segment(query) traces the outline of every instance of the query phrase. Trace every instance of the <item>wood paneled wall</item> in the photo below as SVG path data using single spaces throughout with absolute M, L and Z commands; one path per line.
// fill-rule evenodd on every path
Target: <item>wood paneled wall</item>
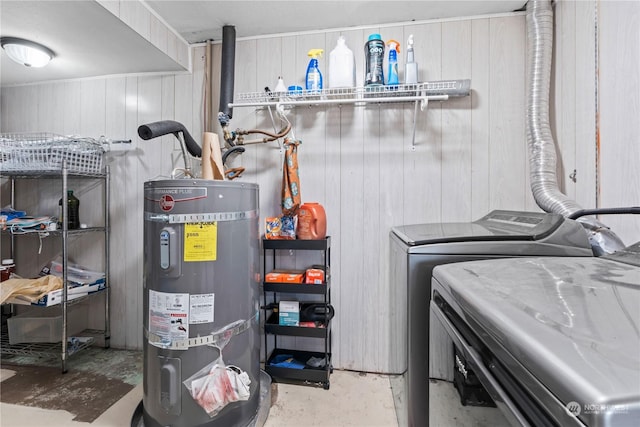
M 496 208 L 535 209 L 527 187 L 524 117 L 525 87 L 525 38 L 524 15 L 494 17 L 348 31 L 341 31 L 238 41 L 236 57 L 244 60 L 236 66 L 236 92 L 261 91 L 266 86 L 273 88 L 280 74 L 287 85 L 297 84 L 302 86 L 310 48 L 322 48 L 329 53 L 342 33 L 356 56 L 357 84 L 362 85 L 364 69 L 363 47 L 369 34 L 378 31 L 384 39 L 406 40 L 410 33 L 414 35 L 421 80 L 472 79 L 472 96 L 443 103 L 431 103 L 425 112 L 418 111 L 415 146 L 411 144 L 414 104 L 358 107 L 348 106 L 302 107 L 288 112 L 296 137 L 302 141 L 299 152 L 303 201 L 317 201 L 324 205 L 328 215 L 328 231 L 333 236 L 332 259 L 334 319 L 334 365 L 341 368 L 370 371 L 388 372 L 394 362 L 391 344 L 396 342 L 391 301 L 401 284 L 389 282 L 389 232 L 392 226 L 408 223 L 473 220 Z M 277 145 L 267 146 L 250 147 L 236 162 L 247 168 L 246 177 L 261 184 L 261 216 L 278 214 L 282 155 Z M 251 108 L 234 108 L 233 128 L 272 127 L 268 112 Z M 290 265 L 304 266 L 305 261 L 292 259 Z M 324 58 L 320 68 L 327 69 Z
M 529 189 L 524 114 L 525 109 L 526 39 L 524 14 L 507 15 L 343 31 L 332 31 L 237 40 L 235 92 L 261 91 L 266 86 L 274 87 L 280 74 L 287 85 L 303 84 L 308 48 L 324 48 L 327 55 L 321 61 L 321 70 L 327 70 L 327 57 L 341 33 L 357 57 L 357 84 L 363 83 L 363 46 L 369 33 L 380 32 L 384 39 L 406 40 L 413 33 L 421 80 L 471 79 L 472 96 L 443 103 L 431 103 L 426 112 L 418 112 L 414 147 L 412 141 L 414 105 L 300 107 L 287 113 L 297 138 L 303 141 L 299 149 L 303 200 L 323 203 L 328 217 L 328 232 L 333 237 L 332 260 L 334 320 L 333 363 L 336 368 L 387 373 L 393 357 L 392 338 L 390 301 L 400 284 L 389 282 L 389 231 L 392 226 L 411 223 L 447 221 L 471 221 L 494 209 L 537 210 Z M 193 50 L 193 73 L 162 76 L 126 76 L 1 88 L 2 131 L 45 131 L 132 140 L 135 151 L 108 155 L 112 173 L 111 213 L 112 217 L 112 346 L 127 348 L 142 348 L 142 183 L 151 178 L 168 174 L 174 165 L 180 165 L 176 142 L 170 137 L 149 141 L 139 140 L 136 130 L 141 123 L 164 119 L 181 121 L 199 141 L 202 132 L 203 48 Z M 231 166 L 246 166 L 242 180 L 259 183 L 261 218 L 278 214 L 283 153 L 277 144 L 247 146 L 246 152 L 233 160 Z M 231 128 L 273 128 L 267 112 L 251 108 L 235 108 Z M 304 266 L 308 259 L 288 253 L 279 255 L 284 266 Z M 562 153 L 575 151 L 575 138 L 563 138 Z M 593 179 L 575 194 L 595 194 Z M 583 159 L 584 173 L 593 175 L 593 158 Z M 95 202 L 87 191 L 81 202 L 88 207 Z M 571 99 L 578 90 L 568 89 L 562 100 Z M 212 81 L 219 82 L 218 62 Z M 310 340 L 298 340 L 299 345 L 314 345 Z M 215 45 L 214 54 L 219 58 L 220 46 Z M 44 261 L 36 258 L 34 268 Z
M 640 206 L 640 123 L 637 119 L 640 114 L 640 51 L 637 46 L 640 41 L 640 4 L 636 2 L 618 1 L 562 1 L 555 2 L 554 62 L 551 95 L 551 125 L 558 147 L 558 176 L 562 191 L 585 208 L 601 207 Z M 640 241 L 640 218 L 631 215 L 601 216 L 601 221 L 612 228 L 627 245 Z M 575 181 L 569 177 L 575 170 Z
M 599 56 L 598 60 L 599 78 L 598 92 L 599 98 L 599 205 L 603 207 L 616 206 L 640 206 L 640 119 L 640 28 L 640 3 L 625 1 L 607 2 L 601 1 L 597 3 L 599 20 Z M 603 217 L 603 221 L 621 236 L 625 243 L 630 244 L 640 241 L 640 217 L 636 215 Z

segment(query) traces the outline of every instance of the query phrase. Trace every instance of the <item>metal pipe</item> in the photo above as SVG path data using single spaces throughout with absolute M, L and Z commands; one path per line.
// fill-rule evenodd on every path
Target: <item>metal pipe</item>
M 62 222 L 62 287 L 62 323 L 61 346 L 61 362 L 62 374 L 67 372 L 67 359 L 68 353 L 67 336 L 68 296 L 68 234 L 69 230 L 68 225 L 69 221 L 68 198 L 68 169 L 67 160 L 63 160 L 62 165 Z
M 225 25 L 223 28 L 222 51 L 221 66 L 221 73 L 220 96 L 219 111 L 225 115 L 227 120 L 232 118 L 233 109 L 229 104 L 233 102 L 234 82 L 235 48 L 236 34 L 234 25 Z
M 104 236 L 105 242 L 105 284 L 105 318 L 104 341 L 104 348 L 110 348 L 110 291 L 111 285 L 110 262 L 110 190 L 110 167 L 108 164 L 105 169 L 104 186 L 104 218 L 105 232 Z

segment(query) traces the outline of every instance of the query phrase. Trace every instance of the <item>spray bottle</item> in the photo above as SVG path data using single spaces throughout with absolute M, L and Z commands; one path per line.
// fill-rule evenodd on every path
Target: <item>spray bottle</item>
M 413 44 L 414 44 L 413 35 L 410 35 L 407 41 L 407 57 L 405 67 L 405 84 L 416 84 L 418 81 L 418 64 L 415 62 Z
M 311 59 L 308 65 L 305 79 L 306 85 L 306 90 L 311 90 L 315 91 L 323 89 L 323 82 L 322 75 L 319 68 L 318 61 L 318 57 L 321 57 L 324 51 L 323 49 L 312 49 L 308 51 L 308 55 Z
M 389 40 L 386 45 L 389 46 L 388 69 L 388 76 L 387 85 L 399 85 L 397 55 L 400 51 L 399 44 L 396 40 Z

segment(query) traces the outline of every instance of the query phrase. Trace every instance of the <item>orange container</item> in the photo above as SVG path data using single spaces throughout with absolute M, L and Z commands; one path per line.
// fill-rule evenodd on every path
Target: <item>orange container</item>
M 265 279 L 266 282 L 275 283 L 303 283 L 304 273 L 303 271 L 287 270 L 275 270 L 266 274 Z
M 305 283 L 308 284 L 322 284 L 324 281 L 324 271 L 320 269 L 316 269 L 310 268 L 312 269 L 307 269 L 305 275 Z
M 324 239 L 326 236 L 326 214 L 324 208 L 319 203 L 311 202 L 307 202 L 300 206 L 298 214 L 297 235 L 298 239 L 309 240 L 313 240 Z

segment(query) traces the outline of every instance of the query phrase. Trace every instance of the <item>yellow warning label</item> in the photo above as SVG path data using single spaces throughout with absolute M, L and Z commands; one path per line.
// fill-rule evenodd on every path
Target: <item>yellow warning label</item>
M 184 227 L 185 232 L 184 245 L 184 262 L 215 261 L 217 256 L 217 221 L 210 223 L 186 223 Z

